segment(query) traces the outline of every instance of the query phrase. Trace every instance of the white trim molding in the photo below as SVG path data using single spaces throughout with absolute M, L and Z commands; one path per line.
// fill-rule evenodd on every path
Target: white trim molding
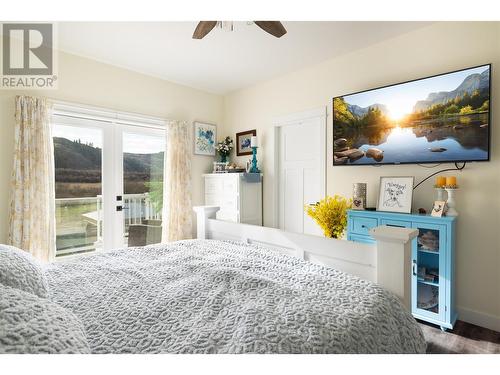
M 490 329 L 495 331 L 500 332 L 500 317 L 493 315 L 469 309 L 457 306 L 458 318 L 456 319 L 482 327 Z
M 294 123 L 298 121 L 301 121 L 313 118 L 323 117 L 327 118 L 327 108 L 328 107 L 324 106 L 312 109 L 298 112 L 285 115 L 278 116 L 273 119 L 274 126 L 282 126 L 290 123 Z

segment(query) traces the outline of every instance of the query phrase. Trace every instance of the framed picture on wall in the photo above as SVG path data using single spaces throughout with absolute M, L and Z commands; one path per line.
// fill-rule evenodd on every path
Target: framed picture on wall
M 256 131 L 255 129 L 253 130 L 246 131 L 244 132 L 240 132 L 236 134 L 237 152 L 237 156 L 252 155 L 251 141 L 251 137 L 256 135 Z
M 414 176 L 408 177 L 380 177 L 379 195 L 377 203 L 377 211 L 382 211 L 404 213 L 411 213 L 414 181 Z
M 216 130 L 217 130 L 216 125 L 200 122 L 194 122 L 194 154 L 199 155 L 211 156 L 215 156 L 216 152 L 215 147 L 217 137 Z

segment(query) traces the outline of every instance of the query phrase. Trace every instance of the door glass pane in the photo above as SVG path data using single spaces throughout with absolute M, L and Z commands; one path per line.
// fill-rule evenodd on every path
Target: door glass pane
M 61 125 L 54 125 L 53 132 L 55 171 L 56 221 L 56 256 L 93 251 L 102 246 L 102 133 L 99 129 Z
M 156 135 L 124 132 L 123 137 L 124 198 L 123 196 L 124 218 L 124 246 L 144 246 L 161 242 L 162 207 L 163 203 L 163 173 L 165 142 L 165 135 Z
M 417 239 L 417 308 L 425 310 L 432 313 L 439 313 L 439 252 L 440 234 L 439 230 L 424 228 L 419 228 L 419 235 Z

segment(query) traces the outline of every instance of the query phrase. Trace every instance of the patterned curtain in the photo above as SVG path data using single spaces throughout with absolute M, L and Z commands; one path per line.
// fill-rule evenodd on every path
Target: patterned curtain
M 191 152 L 189 132 L 189 127 L 186 121 L 170 121 L 167 124 L 166 139 L 167 137 L 164 168 L 164 192 L 162 240 L 163 243 L 192 238 L 192 216 L 191 193 Z
M 14 160 L 11 182 L 11 197 L 9 217 L 9 243 L 14 246 L 26 250 L 41 261 L 51 261 L 55 254 L 55 204 L 53 143 L 49 118 L 49 105 L 45 99 L 25 96 L 17 96 L 15 102 L 16 107 L 15 116 L 15 137 Z

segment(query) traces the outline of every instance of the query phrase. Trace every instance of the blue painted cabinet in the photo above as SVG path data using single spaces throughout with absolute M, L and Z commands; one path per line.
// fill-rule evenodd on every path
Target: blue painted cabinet
M 454 263 L 455 229 L 456 217 L 434 217 L 426 215 L 392 213 L 375 211 L 349 210 L 348 215 L 348 223 L 347 240 L 368 243 L 375 243 L 374 239 L 368 234 L 371 228 L 381 225 L 415 228 L 419 229 L 419 236 L 412 241 L 412 297 L 412 313 L 414 317 L 440 326 L 444 330 L 448 328 L 452 329 L 457 317 L 454 304 Z

